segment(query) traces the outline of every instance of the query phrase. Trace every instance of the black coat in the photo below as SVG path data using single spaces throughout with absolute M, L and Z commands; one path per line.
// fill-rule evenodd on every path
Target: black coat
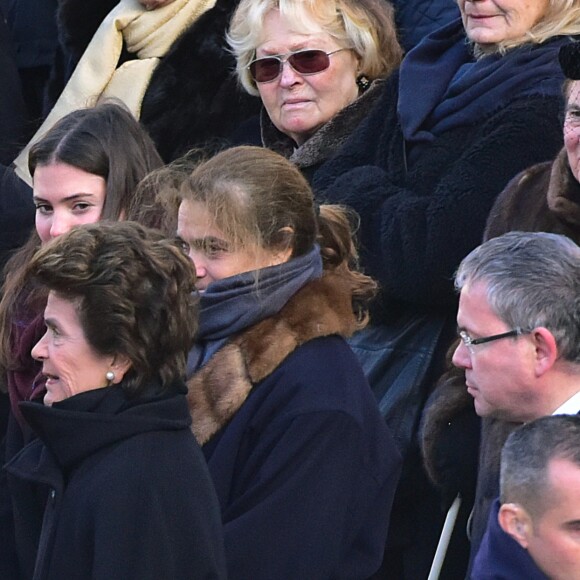
M 382 97 L 339 154 L 325 164 L 314 176 L 313 184 L 319 196 L 332 203 L 344 203 L 356 210 L 360 217 L 361 261 L 367 272 L 381 282 L 387 304 L 401 302 L 432 310 L 443 308 L 454 310 L 457 300 L 453 287 L 453 275 L 462 258 L 481 242 L 487 217 L 495 199 L 511 178 L 530 165 L 553 158 L 561 147 L 560 99 L 533 95 L 513 99 L 506 107 L 482 115 L 476 124 L 460 127 L 442 134 L 423 150 L 421 157 L 408 170 L 404 142 L 397 115 L 398 75 L 394 74 L 386 83 Z
M 9 35 L 9 30 L 0 12 L 0 163 L 7 165 L 15 158 L 19 150 L 25 143 L 25 138 L 27 134 L 26 119 L 26 108 L 15 58 L 15 53 Z
M 21 557 L 35 559 L 34 528 L 38 523 L 34 493 L 46 491 L 48 498 L 40 535 L 33 579 L 152 579 L 171 578 L 214 579 L 226 577 L 221 524 L 218 504 L 202 454 L 190 430 L 191 421 L 184 395 L 154 396 L 131 401 L 118 386 L 82 393 L 49 407 L 30 402 L 22 403 L 23 414 L 40 437 L 22 450 L 7 466 L 16 509 L 16 524 L 23 533 L 16 537 Z
M 231 17 L 240 0 L 217 0 L 216 4 L 196 20 L 173 44 L 154 72 L 143 100 L 140 119 L 150 134 L 162 158 L 168 163 L 193 148 L 204 146 L 219 149 L 243 121 L 258 113 L 261 106 L 260 99 L 249 95 L 239 86 L 234 71 L 236 61 L 226 45 L 225 34 Z M 60 60 L 59 70 L 55 70 L 49 90 L 47 113 L 55 102 L 87 45 L 106 14 L 105 8 L 112 8 L 118 3 L 110 0 L 101 0 L 87 12 L 87 3 L 83 0 L 59 0 L 59 32 L 62 54 Z M 122 58 L 130 59 L 131 55 L 126 52 Z
M 3 279 L 3 270 L 6 262 L 12 253 L 20 247 L 28 238 L 34 226 L 35 214 L 35 208 L 32 197 L 32 189 L 16 175 L 12 168 L 0 164 L 0 279 Z
M 19 68 L 31 68 L 52 65 L 57 45 L 57 31 L 55 17 L 57 5 L 57 0 L 0 0 L 0 8 L 4 14 L 8 25 L 10 29 L 16 52 L 16 61 Z

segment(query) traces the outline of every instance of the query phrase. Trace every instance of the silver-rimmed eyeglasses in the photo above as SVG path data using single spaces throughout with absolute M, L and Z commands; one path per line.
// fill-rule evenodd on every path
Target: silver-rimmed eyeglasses
M 312 75 L 320 73 L 329 68 L 330 64 L 330 56 L 339 52 L 352 49 L 345 47 L 328 52 L 318 49 L 309 49 L 292 52 L 286 54 L 274 55 L 255 59 L 247 66 L 254 81 L 258 83 L 268 83 L 273 81 L 281 74 L 284 62 L 288 62 L 291 67 L 297 72 L 302 75 Z
M 487 343 L 506 338 L 515 337 L 530 333 L 530 331 L 518 327 L 509 331 L 502 333 L 474 339 L 465 331 L 459 331 L 458 334 L 463 343 L 471 354 L 473 354 L 475 346 Z

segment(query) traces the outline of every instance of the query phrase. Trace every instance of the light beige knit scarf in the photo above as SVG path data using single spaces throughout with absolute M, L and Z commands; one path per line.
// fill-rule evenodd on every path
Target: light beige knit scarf
M 141 104 L 152 74 L 161 59 L 167 52 L 176 38 L 188 28 L 200 15 L 214 6 L 216 0 L 175 0 L 161 8 L 148 11 L 136 0 L 121 0 L 105 19 L 89 44 L 57 102 L 42 125 L 14 162 L 17 174 L 31 186 L 32 180 L 28 170 L 28 154 L 31 146 L 36 142 L 60 119 L 72 111 L 95 105 L 100 99 L 113 97 L 122 100 L 136 117 L 140 118 Z M 124 41 L 126 49 L 137 57 L 117 67 Z

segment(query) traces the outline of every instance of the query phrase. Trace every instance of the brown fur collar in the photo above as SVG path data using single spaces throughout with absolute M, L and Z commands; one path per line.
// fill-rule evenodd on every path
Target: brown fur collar
M 188 380 L 188 402 L 193 421 L 192 431 L 202 446 L 231 419 L 245 401 L 254 385 L 268 376 L 299 346 L 315 338 L 333 335 L 349 336 L 359 327 L 352 309 L 351 292 L 345 281 L 336 273 L 327 273 L 321 278 L 309 283 L 296 293 L 278 314 L 260 322 L 234 337 L 210 359 L 208 363 Z
M 580 185 L 572 173 L 568 161 L 566 150 L 562 149 L 552 165 L 547 195 L 547 200 L 548 206 L 552 212 L 558 216 L 561 220 L 568 223 L 573 226 L 580 227 Z
M 484 240 L 499 236 L 509 231 L 543 231 L 566 235 L 578 243 L 580 239 L 580 186 L 570 169 L 565 149 L 562 149 L 553 162 L 545 162 L 534 165 L 514 177 L 498 197 L 488 217 Z
M 382 79 L 376 79 L 364 93 L 351 104 L 340 111 L 301 146 L 297 148 L 295 142 L 289 137 L 278 130 L 272 123 L 264 108 L 261 113 L 262 141 L 264 146 L 284 156 L 300 168 L 306 168 L 323 163 L 339 149 L 369 112 L 380 95 L 384 83 Z

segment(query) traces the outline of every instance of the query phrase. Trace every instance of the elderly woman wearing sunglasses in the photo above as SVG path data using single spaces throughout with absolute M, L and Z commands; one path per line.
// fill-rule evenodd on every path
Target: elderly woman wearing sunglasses
M 392 6 L 384 0 L 328 0 L 324 2 L 296 0 L 241 0 L 231 22 L 228 40 L 236 56 L 238 76 L 245 89 L 251 94 L 260 96 L 264 107 L 260 118 L 262 144 L 288 158 L 300 168 L 307 178 L 340 147 L 371 108 L 379 93 L 380 79 L 385 77 L 399 64 L 402 52 L 397 40 Z

